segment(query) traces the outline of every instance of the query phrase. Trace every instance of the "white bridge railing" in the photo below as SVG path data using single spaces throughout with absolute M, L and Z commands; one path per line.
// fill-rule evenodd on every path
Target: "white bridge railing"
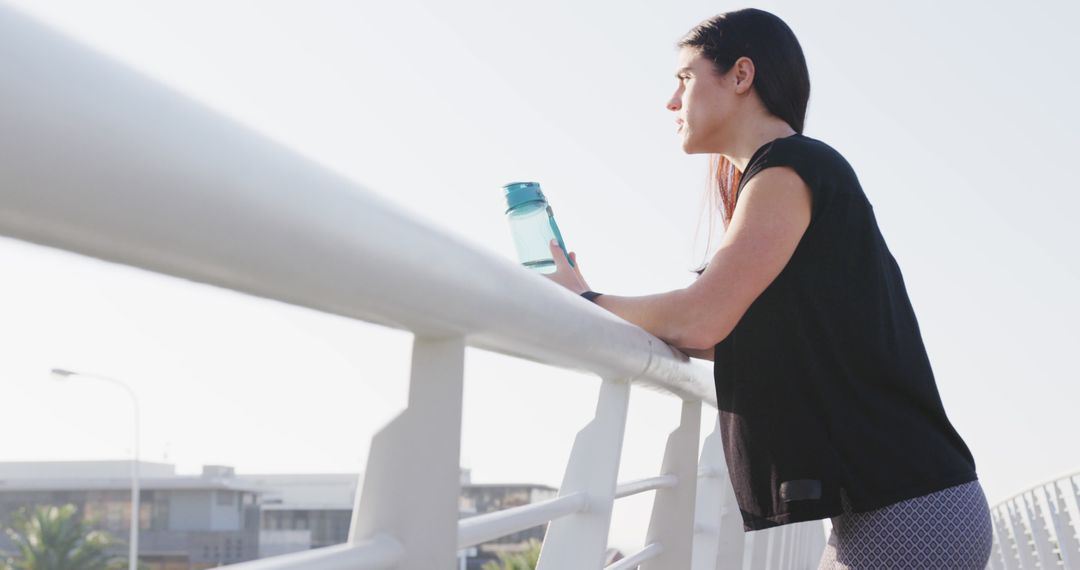
M 1077 538 L 1077 531 L 1080 520 L 1080 472 L 1032 487 L 992 507 L 991 511 L 994 529 L 994 539 L 988 568 L 996 570 L 1025 570 L 1063 568 L 1067 570 L 1080 569 L 1080 542 Z
M 397 568 L 430 570 L 454 568 L 457 550 L 548 522 L 539 565 L 542 570 L 597 569 L 603 565 L 613 501 L 633 494 L 656 491 L 645 548 L 608 567 L 620 569 L 814 568 L 824 545 L 823 525 L 819 520 L 745 535 L 727 475 L 718 432 L 698 441 L 702 404 L 716 408 L 711 372 L 647 333 L 515 264 L 472 249 L 451 235 L 432 229 L 344 178 L 178 94 L 0 5 L 0 210 L 0 234 L 313 309 L 414 332 L 408 407 L 374 436 L 346 544 L 235 565 L 236 570 Z M 603 381 L 594 419 L 577 434 L 557 499 L 458 520 L 463 363 L 467 346 L 597 375 Z M 670 434 L 657 478 L 620 483 L 616 481 L 632 384 L 667 392 L 682 400 L 681 424 Z

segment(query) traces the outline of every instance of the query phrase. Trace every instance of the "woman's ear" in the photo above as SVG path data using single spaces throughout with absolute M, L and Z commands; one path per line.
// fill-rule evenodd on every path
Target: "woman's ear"
M 748 92 L 752 86 L 756 71 L 753 61 L 749 58 L 744 56 L 738 59 L 729 71 L 729 73 L 735 85 L 735 92 L 740 95 Z

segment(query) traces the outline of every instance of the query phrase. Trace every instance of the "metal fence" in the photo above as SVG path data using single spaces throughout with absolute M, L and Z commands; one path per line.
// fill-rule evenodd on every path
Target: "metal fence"
M 988 568 L 995 570 L 1028 570 L 1058 568 L 1080 570 L 1080 542 L 1077 538 L 1077 523 L 1080 519 L 1080 472 L 1029 488 L 991 508 L 994 531 L 994 539 Z

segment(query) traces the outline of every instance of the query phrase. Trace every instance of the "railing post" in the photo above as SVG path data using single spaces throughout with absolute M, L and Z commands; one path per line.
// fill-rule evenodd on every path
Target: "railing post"
M 701 402 L 696 400 L 683 400 L 680 425 L 669 435 L 662 462 L 661 475 L 677 475 L 678 481 L 674 487 L 656 489 L 650 521 L 646 536 L 646 544 L 658 543 L 664 548 L 660 555 L 640 565 L 640 570 L 690 570 L 693 551 L 695 520 L 695 500 L 698 481 L 698 449 L 701 427 Z
M 811 527 L 812 532 L 808 534 L 808 553 L 811 557 L 812 567 L 816 567 L 817 563 L 822 556 L 827 545 L 827 537 L 825 532 L 824 521 Z
M 994 528 L 994 532 L 992 534 L 992 539 L 991 552 L 987 567 L 988 570 L 1007 570 L 1003 564 L 1003 555 L 999 537 L 1000 529 Z M 996 519 L 994 522 L 995 528 L 996 526 Z
M 536 570 L 596 570 L 602 567 L 606 550 L 625 428 L 631 383 L 625 379 L 604 379 L 601 385 L 595 417 L 575 437 L 565 474 L 558 493 L 559 497 L 581 492 L 587 493 L 590 505 L 586 511 L 557 519 L 549 523 Z
M 361 490 L 357 495 L 349 535 L 349 542 L 358 542 L 378 534 L 388 534 L 403 546 L 405 554 L 399 567 L 404 569 L 453 568 L 456 564 L 460 479 L 460 456 L 462 401 L 465 343 L 464 337 L 428 338 L 417 336 L 413 345 L 408 407 L 384 427 L 372 438 L 367 466 L 361 477 Z
M 1057 566 L 1057 557 L 1051 553 L 1051 548 L 1049 542 L 1050 535 L 1047 526 L 1049 519 L 1043 516 L 1038 500 L 1036 489 L 1032 489 L 1029 493 L 1024 493 L 1019 497 L 1020 508 L 1025 524 L 1029 528 L 1035 548 L 1036 557 L 1040 568 L 1049 567 L 1051 563 Z
M 775 560 L 770 560 L 772 549 L 775 543 L 775 534 L 770 530 L 759 530 L 753 532 L 747 533 L 747 538 L 751 545 L 751 553 L 748 565 L 743 565 L 744 568 L 748 567 L 751 570 L 772 570 Z
M 1058 546 L 1065 568 L 1080 568 L 1080 547 L 1076 539 L 1075 532 L 1077 528 L 1076 524 L 1071 521 L 1071 516 L 1065 506 L 1065 500 L 1061 490 L 1060 482 L 1055 482 L 1050 485 L 1051 489 L 1048 495 L 1048 500 L 1051 504 L 1050 514 L 1057 537 Z M 1068 484 L 1072 481 L 1066 481 L 1062 483 Z
M 816 562 L 820 559 L 821 551 L 815 552 L 815 547 L 821 543 L 820 538 L 823 537 L 823 523 L 816 521 L 803 525 L 803 530 L 800 542 L 801 547 L 800 558 L 810 561 L 812 566 L 816 568 Z
M 789 550 L 789 556 L 788 563 L 791 568 L 801 568 L 801 565 L 804 561 L 800 554 L 801 539 L 805 525 L 801 523 L 793 523 L 786 526 L 792 526 L 791 535 L 791 546 Z
M 1006 506 L 1008 522 L 1011 529 L 1017 553 L 1019 558 L 1020 566 L 1023 570 L 1033 570 L 1037 568 L 1037 564 L 1034 559 L 1033 552 L 1028 539 L 1026 530 L 1023 525 L 1019 514 L 1015 505 L 1015 501 L 1009 501 Z
M 1001 559 L 1005 570 L 1020 570 L 1020 565 L 1018 555 L 1018 548 L 1019 544 L 1010 536 L 1006 520 L 1006 515 L 1000 507 L 991 511 L 993 520 L 994 534 L 1001 553 Z
M 822 534 L 822 525 L 820 521 L 809 521 L 800 525 L 801 529 L 799 543 L 800 547 L 800 551 L 798 555 L 798 560 L 816 562 L 820 555 L 815 557 L 813 551 L 813 544 L 812 533 Z
M 692 569 L 697 570 L 716 570 L 722 568 L 741 567 L 744 553 L 745 534 L 743 530 L 743 522 L 729 477 L 721 435 L 718 415 L 713 431 L 706 437 L 702 446 L 699 467 L 698 487 L 696 493 L 695 528 L 702 530 L 694 534 Z
M 772 530 L 779 537 L 779 545 L 775 549 L 775 558 L 778 562 L 775 564 L 775 568 L 782 570 L 786 570 L 788 565 L 787 549 L 790 543 L 790 529 L 791 525 L 783 525 Z

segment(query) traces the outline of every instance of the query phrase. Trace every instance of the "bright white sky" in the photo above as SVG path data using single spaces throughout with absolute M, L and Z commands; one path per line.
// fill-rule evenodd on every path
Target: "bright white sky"
M 514 256 L 501 205 L 500 185 L 516 179 L 541 181 L 567 240 L 594 289 L 621 294 L 643 294 L 687 286 L 704 245 L 693 241 L 704 182 L 705 158 L 682 154 L 666 102 L 675 87 L 675 41 L 692 26 L 714 13 L 744 7 L 710 2 L 541 2 L 401 0 L 390 2 L 19 0 L 12 4 L 335 169 L 423 218 L 497 255 Z M 894 3 L 783 1 L 757 4 L 784 17 L 804 45 L 813 84 L 806 134 L 832 144 L 854 165 L 906 280 L 949 417 L 971 448 L 991 504 L 1042 481 L 1080 470 L 1076 416 L 1080 387 L 1075 358 L 1080 285 L 1075 218 L 1080 196 L 1069 170 L 1080 147 L 1073 54 L 1080 53 L 1080 4 L 1065 2 L 923 2 Z M 202 464 L 231 464 L 242 472 L 356 472 L 363 468 L 370 436 L 405 406 L 411 335 L 1 238 L 0 304 L 4 408 L 0 460 L 118 459 L 130 454 L 130 411 L 122 391 L 87 380 L 57 385 L 46 378 L 49 367 L 65 367 L 122 378 L 138 391 L 143 414 L 142 458 L 175 462 L 182 472 L 196 472 Z M 531 482 L 559 486 L 574 434 L 591 419 L 599 383 L 596 379 L 470 349 L 467 360 L 462 461 L 478 482 Z M 677 425 L 677 401 L 640 388 L 633 395 L 620 480 L 657 475 L 666 434 Z M 631 551 L 643 544 L 652 493 L 617 502 L 611 545 Z

